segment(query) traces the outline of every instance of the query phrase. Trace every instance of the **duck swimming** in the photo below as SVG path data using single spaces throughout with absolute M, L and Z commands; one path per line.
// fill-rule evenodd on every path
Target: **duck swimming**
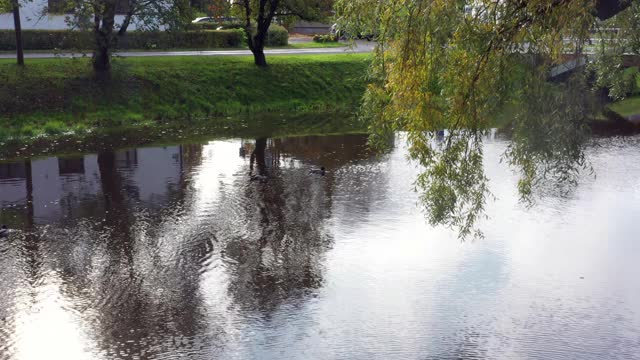
M 0 237 L 6 237 L 8 235 L 9 231 L 8 227 L 6 225 L 2 225 L 0 228 Z
M 320 169 L 311 169 L 309 172 L 309 174 L 319 175 L 324 176 L 326 173 L 325 167 L 321 167 Z

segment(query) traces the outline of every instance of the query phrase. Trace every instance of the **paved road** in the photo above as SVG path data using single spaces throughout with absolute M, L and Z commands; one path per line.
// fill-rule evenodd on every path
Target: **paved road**
M 268 55 L 290 55 L 313 54 L 330 54 L 353 53 L 367 53 L 373 51 L 375 42 L 357 41 L 353 47 L 329 48 L 290 49 L 271 49 L 264 51 Z M 252 54 L 249 50 L 221 50 L 217 51 L 162 51 L 116 52 L 115 55 L 123 57 L 146 57 L 169 56 L 247 56 Z M 83 53 L 25 53 L 25 58 L 47 58 L 62 57 L 67 58 L 78 57 L 82 57 Z M 15 58 L 15 54 L 0 54 L 0 59 L 10 59 Z

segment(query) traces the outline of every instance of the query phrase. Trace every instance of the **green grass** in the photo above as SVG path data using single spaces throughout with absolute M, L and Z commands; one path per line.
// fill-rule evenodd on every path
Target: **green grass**
M 628 117 L 634 115 L 640 114 L 640 94 L 635 96 L 626 98 L 626 99 L 610 104 L 609 107 L 611 110 L 624 117 Z
M 629 97 L 626 98 L 608 105 L 608 108 L 623 117 L 627 117 L 640 114 L 640 73 L 637 68 L 632 67 L 625 70 L 625 76 L 631 76 L 635 77 L 635 85 Z
M 48 59 L 28 60 L 24 70 L 13 64 L 13 60 L 0 60 L 0 139 L 32 136 L 44 134 L 55 135 L 72 131 L 172 123 L 187 124 L 204 119 L 214 123 L 222 117 L 266 113 L 291 113 L 300 114 L 329 111 L 351 114 L 357 107 L 365 89 L 365 76 L 370 57 L 365 54 L 341 54 L 337 55 L 305 55 L 268 57 L 270 66 L 265 69 L 254 67 L 252 57 L 154 57 L 117 59 L 114 63 L 111 81 L 107 84 L 101 84 L 94 80 L 88 59 Z
M 344 43 L 338 42 L 327 42 L 323 43 L 313 42 L 290 42 L 286 48 L 296 49 L 315 48 L 335 48 L 346 47 L 349 45 Z

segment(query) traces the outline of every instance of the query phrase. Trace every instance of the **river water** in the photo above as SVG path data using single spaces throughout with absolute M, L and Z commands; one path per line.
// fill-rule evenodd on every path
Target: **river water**
M 587 152 L 596 175 L 584 174 L 577 189 L 566 196 L 549 191 L 532 209 L 519 204 L 516 190 L 517 176 L 498 160 L 508 144 L 503 139 L 486 139 L 486 168 L 496 200 L 488 202 L 488 219 L 480 224 L 486 239 L 461 242 L 453 231 L 427 226 L 411 182 L 419 171 L 407 161 L 402 142 L 382 157 L 370 153 L 362 135 L 247 140 L 215 140 L 206 143 L 136 148 L 68 156 L 53 156 L 0 164 L 0 221 L 13 228 L 8 238 L 0 240 L 0 359 L 396 359 L 640 359 L 640 137 L 599 139 Z M 326 166 L 327 176 L 312 176 L 307 173 L 314 166 Z M 250 180 L 257 173 L 265 178 Z

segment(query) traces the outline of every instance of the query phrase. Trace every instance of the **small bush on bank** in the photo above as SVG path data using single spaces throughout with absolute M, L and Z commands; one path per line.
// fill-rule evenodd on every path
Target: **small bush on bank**
M 274 47 L 277 46 L 288 46 L 288 37 L 289 35 L 287 30 L 283 27 L 275 24 L 271 24 L 268 31 L 266 42 L 266 46 Z
M 243 46 L 244 40 L 244 33 L 240 30 L 222 30 L 218 31 L 159 32 L 129 32 L 119 40 L 117 49 L 159 49 L 182 48 L 230 48 Z M 94 38 L 92 32 L 87 32 L 63 30 L 23 30 L 24 50 L 51 50 L 55 49 L 68 50 L 86 50 L 94 48 Z M 15 33 L 11 30 L 0 30 L 0 50 L 15 50 Z
M 313 40 L 315 42 L 319 43 L 338 42 L 339 40 L 337 36 L 335 35 L 327 34 L 325 35 L 314 35 Z

